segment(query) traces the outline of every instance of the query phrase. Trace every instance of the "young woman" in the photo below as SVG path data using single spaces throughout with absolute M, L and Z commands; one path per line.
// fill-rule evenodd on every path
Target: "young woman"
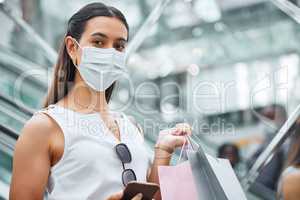
M 279 198 L 277 199 L 286 200 L 298 200 L 300 195 L 300 120 L 298 120 L 296 128 L 292 136 L 291 137 L 291 143 L 290 147 L 286 164 L 287 168 L 283 171 L 279 184 L 278 190 Z
M 125 114 L 110 111 L 108 104 L 114 87 L 115 81 L 120 78 L 126 73 L 124 53 L 128 39 L 129 29 L 125 18 L 121 12 L 115 8 L 107 6 L 101 3 L 93 3 L 84 7 L 72 16 L 68 23 L 67 30 L 54 71 L 53 82 L 51 86 L 44 105 L 44 109 L 39 110 L 25 125 L 16 145 L 13 163 L 13 172 L 10 193 L 10 200 L 41 200 L 45 193 L 49 199 L 80 199 L 101 200 L 106 199 L 117 200 L 122 198 L 122 192 L 128 182 L 133 180 L 159 183 L 157 168 L 160 165 L 168 165 L 174 149 L 183 145 L 187 134 L 191 133 L 190 127 L 185 124 L 180 124 L 169 130 L 167 134 L 160 135 L 155 146 L 154 160 L 150 162 L 141 133 L 135 124 Z M 142 199 L 139 194 L 133 199 Z M 161 199 L 159 192 L 155 199 Z

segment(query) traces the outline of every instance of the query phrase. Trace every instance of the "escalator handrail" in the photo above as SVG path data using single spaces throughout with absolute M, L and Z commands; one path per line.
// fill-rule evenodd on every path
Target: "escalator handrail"
M 10 128 L 2 124 L 0 124 L 0 131 L 11 138 L 15 140 L 17 140 L 19 136 L 19 134 L 17 132 Z
M 41 66 L 35 63 L 34 63 L 27 59 L 19 55 L 9 51 L 5 48 L 0 48 L 1 49 L 0 54 L 0 63 L 5 65 L 3 65 L 3 67 L 8 70 L 19 75 L 21 75 L 25 73 L 28 73 L 29 69 L 34 71 L 39 75 L 43 75 L 44 73 L 46 77 L 48 73 L 49 77 L 43 78 L 43 76 L 31 76 L 31 81 L 36 85 L 43 88 L 47 88 L 47 81 L 50 76 L 51 73 L 49 73 Z M 50 70 L 49 72 L 51 72 L 52 67 Z M 0 47 L 2 47 L 2 45 L 0 45 Z
M 299 24 L 300 24 L 300 8 L 290 1 L 286 0 L 271 0 L 272 3 L 278 8 L 282 11 L 288 16 L 293 19 Z
M 8 97 L 0 92 L 0 100 L 1 100 L 10 105 L 18 109 L 22 112 L 26 114 L 27 115 L 32 116 L 34 112 L 33 110 L 29 108 L 24 106 L 25 105 L 20 105 L 20 103 L 17 103 L 13 101 Z
M 300 105 L 298 105 L 298 106 L 293 112 L 284 124 L 279 131 L 266 148 L 259 156 L 249 171 L 246 177 L 243 179 L 242 184 L 244 189 L 247 190 L 249 189 L 251 185 L 256 179 L 260 173 L 263 168 L 267 163 L 275 152 L 282 146 L 285 141 L 289 138 L 293 131 L 291 131 L 292 128 L 299 117 L 300 115 Z
M 0 4 L 0 11 L 1 11 L 7 16 L 17 25 L 24 30 L 26 34 L 32 38 L 35 43 L 36 44 L 41 48 L 45 57 L 53 64 L 55 64 L 55 62 L 58 56 L 57 52 L 34 30 L 25 20 L 18 16 L 13 12 L 12 8 L 8 7 L 5 1 L 1 3 Z
M 149 31 L 152 27 L 158 23 L 158 21 L 165 10 L 171 1 L 172 0 L 160 0 L 153 9 L 141 27 L 134 36 L 130 43 L 129 44 L 126 51 L 126 56 L 127 60 L 133 53 L 135 53 L 142 44 L 146 39 L 148 36 L 149 35 L 144 33 L 150 32 Z

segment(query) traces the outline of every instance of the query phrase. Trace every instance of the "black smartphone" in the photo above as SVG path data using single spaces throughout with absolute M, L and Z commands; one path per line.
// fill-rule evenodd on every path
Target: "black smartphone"
M 128 183 L 124 191 L 124 194 L 122 200 L 130 200 L 139 193 L 142 193 L 143 195 L 143 196 L 142 200 L 152 200 L 155 194 L 159 189 L 160 188 L 158 184 L 152 183 L 145 183 L 133 181 L 129 183 Z

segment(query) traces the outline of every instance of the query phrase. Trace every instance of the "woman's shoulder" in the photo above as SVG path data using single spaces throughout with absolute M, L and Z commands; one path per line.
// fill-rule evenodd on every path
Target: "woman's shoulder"
M 44 113 L 42 112 L 37 112 L 26 122 L 25 126 L 32 128 L 36 128 L 45 130 L 49 129 L 54 128 L 54 125 L 53 120 Z
M 51 136 L 52 133 L 58 130 L 58 128 L 55 122 L 50 117 L 45 114 L 41 112 L 36 112 L 25 124 L 21 132 L 20 137 L 29 137 L 32 139 L 38 139 L 38 138 L 42 139 L 46 139 Z

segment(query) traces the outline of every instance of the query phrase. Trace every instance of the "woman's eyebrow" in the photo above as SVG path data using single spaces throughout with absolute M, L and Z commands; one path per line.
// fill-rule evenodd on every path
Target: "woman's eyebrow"
M 108 36 L 102 33 L 98 32 L 94 33 L 90 36 L 100 36 L 106 38 L 108 38 Z
M 94 33 L 90 36 L 100 36 L 106 38 L 106 39 L 109 38 L 108 36 L 100 32 L 95 32 L 97 33 Z M 128 42 L 125 38 L 121 37 L 120 37 L 115 40 L 126 42 Z
M 129 41 L 121 37 L 116 39 L 118 40 L 117 41 L 123 42 L 126 43 Z

